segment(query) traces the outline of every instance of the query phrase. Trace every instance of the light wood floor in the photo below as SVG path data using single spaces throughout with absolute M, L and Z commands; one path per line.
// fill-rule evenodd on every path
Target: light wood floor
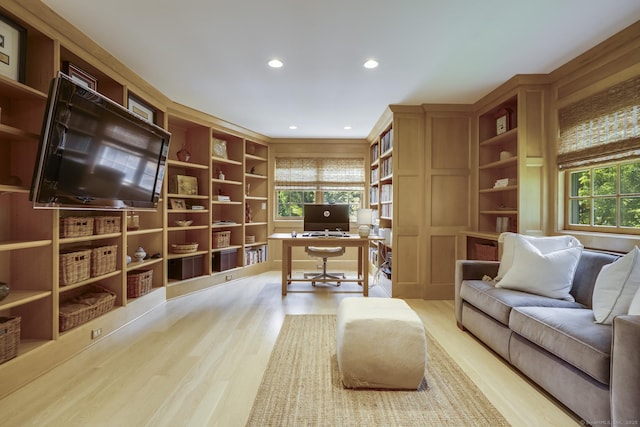
M 100 341 L 47 374 L 0 401 L 0 425 L 7 426 L 244 426 L 272 348 L 285 314 L 335 313 L 341 299 L 354 294 L 336 293 L 336 288 L 280 295 L 280 272 L 271 272 L 228 283 L 194 294 L 172 300 Z M 563 426 L 578 425 L 575 419 L 466 333 L 459 331 L 455 326 L 452 301 L 409 300 L 410 305 L 418 312 L 429 330 L 509 421 L 515 426 Z M 380 288 L 373 288 L 370 296 L 384 296 Z

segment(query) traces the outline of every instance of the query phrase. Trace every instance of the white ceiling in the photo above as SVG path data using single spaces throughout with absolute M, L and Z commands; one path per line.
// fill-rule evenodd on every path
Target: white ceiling
M 473 103 L 515 74 L 547 73 L 640 19 L 640 0 L 209 0 L 43 0 L 44 2 L 171 99 L 273 138 L 365 138 L 388 104 Z M 286 64 L 278 70 L 267 67 L 270 58 L 279 58 Z M 368 70 L 361 65 L 371 57 L 380 62 L 378 69 Z

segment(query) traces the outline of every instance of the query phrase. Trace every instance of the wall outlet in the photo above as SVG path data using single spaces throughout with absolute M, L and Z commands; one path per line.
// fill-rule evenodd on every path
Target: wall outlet
M 95 339 L 102 335 L 102 328 L 95 328 L 97 329 L 93 329 L 91 333 L 91 338 L 94 339 Z
M 266 202 L 262 202 L 261 204 L 261 208 L 262 210 L 266 210 L 267 209 L 267 205 Z
M 228 274 L 225 276 L 225 280 L 230 281 L 228 280 L 232 280 L 233 276 L 232 274 Z

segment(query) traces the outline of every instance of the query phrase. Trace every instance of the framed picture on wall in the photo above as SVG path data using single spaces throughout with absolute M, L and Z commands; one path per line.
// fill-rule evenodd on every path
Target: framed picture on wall
M 10 19 L 0 14 L 0 74 L 22 83 L 25 83 L 26 47 L 26 30 Z
M 130 111 L 147 121 L 151 123 L 155 123 L 155 110 L 138 99 L 134 95 L 129 94 L 127 104 L 129 112 Z
M 63 62 L 63 70 L 73 81 L 78 83 L 92 90 L 97 91 L 97 84 L 98 80 L 93 76 L 79 67 L 67 61 Z

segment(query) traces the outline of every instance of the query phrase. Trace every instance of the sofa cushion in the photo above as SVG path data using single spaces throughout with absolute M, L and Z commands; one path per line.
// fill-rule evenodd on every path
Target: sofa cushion
M 562 249 L 544 254 L 526 239 L 517 235 L 512 265 L 503 278 L 497 283 L 497 287 L 519 290 L 548 297 L 573 301 L 574 297 L 569 293 L 573 282 L 574 274 L 580 258 L 582 250 L 581 246 Z
M 509 325 L 509 318 L 512 307 L 540 306 L 553 307 L 583 308 L 584 306 L 576 302 L 561 300 L 509 289 L 496 288 L 492 282 L 477 280 L 466 280 L 462 282 L 460 290 L 460 298 L 483 311 L 488 315 L 505 325 Z
M 640 315 L 640 288 L 636 293 L 630 305 L 628 312 L 629 315 Z
M 502 252 L 498 274 L 496 278 L 498 281 L 505 276 L 512 265 L 516 246 L 520 245 L 523 239 L 530 243 L 535 247 L 543 254 L 571 247 L 578 247 L 582 246 L 578 239 L 572 236 L 545 236 L 541 237 L 524 235 L 510 232 L 506 232 L 499 235 L 503 245 Z
M 627 314 L 633 299 L 640 286 L 640 250 L 636 247 L 621 258 L 610 264 L 602 267 L 597 277 L 594 288 L 593 297 L 593 310 L 596 323 L 608 324 L 612 324 L 613 318 L 619 315 Z
M 575 273 L 571 293 L 577 302 L 579 302 L 588 308 L 592 308 L 592 295 L 596 279 L 602 267 L 613 262 L 618 259 L 622 255 L 605 252 L 601 252 L 592 250 L 584 250 L 582 254 Z
M 610 374 L 610 361 L 612 330 L 611 326 L 594 323 L 592 310 L 584 309 L 549 307 L 519 307 L 512 310 L 509 323 L 509 327 L 516 333 L 569 363 L 603 384 L 609 384 Z

